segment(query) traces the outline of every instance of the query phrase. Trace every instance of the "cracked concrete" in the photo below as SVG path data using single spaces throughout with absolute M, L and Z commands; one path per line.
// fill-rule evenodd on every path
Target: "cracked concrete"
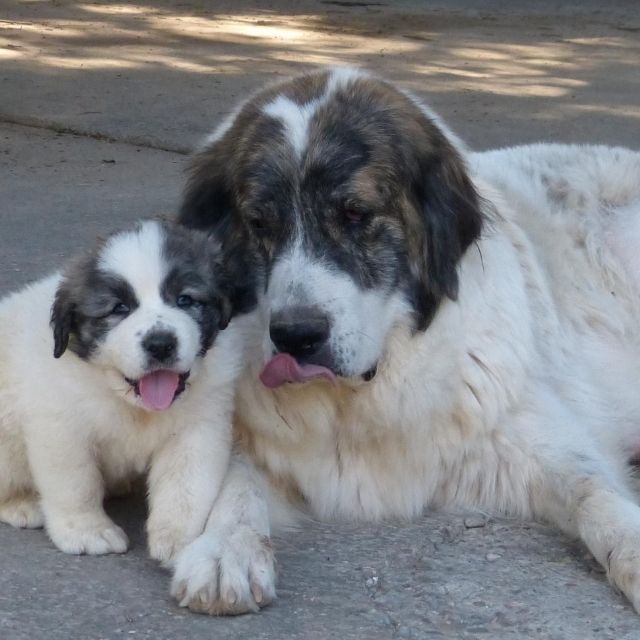
M 100 235 L 142 216 L 173 212 L 179 200 L 186 151 L 233 107 L 234 101 L 266 82 L 321 64 L 341 62 L 359 63 L 397 80 L 427 99 L 474 148 L 548 140 L 623 144 L 640 149 L 640 37 L 640 6 L 632 1 L 570 3 L 481 0 L 370 2 L 317 1 L 217 2 L 166 0 L 118 3 L 68 0 L 25 2 L 0 0 L 0 294 L 48 272 Z M 429 514 L 413 525 L 357 526 L 310 525 L 275 541 L 280 565 L 279 600 L 262 614 L 232 619 L 212 619 L 182 611 L 168 598 L 168 575 L 147 558 L 144 547 L 144 505 L 140 496 L 111 502 L 109 509 L 131 536 L 134 548 L 123 557 L 66 557 L 54 549 L 42 531 L 17 531 L 0 524 L 0 637 L 4 639 L 220 638 L 452 638 L 635 639 L 640 637 L 640 621 L 623 598 L 616 594 L 583 548 L 542 525 L 504 521 L 465 514 Z

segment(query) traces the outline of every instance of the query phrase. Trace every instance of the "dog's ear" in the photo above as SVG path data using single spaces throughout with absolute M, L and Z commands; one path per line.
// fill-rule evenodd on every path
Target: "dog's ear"
M 227 328 L 232 317 L 232 307 L 230 299 L 226 296 L 223 296 L 220 300 L 220 318 L 218 324 L 218 329 L 221 331 Z
M 479 197 L 469 176 L 464 162 L 458 151 L 438 132 L 441 138 L 418 163 L 420 168 L 415 182 L 414 193 L 421 229 L 418 244 L 418 256 L 414 258 L 415 275 L 418 281 L 416 296 L 419 329 L 425 329 L 431 321 L 440 300 L 444 297 L 456 300 L 458 292 L 458 263 L 470 244 L 480 236 L 483 225 L 483 216 Z
M 66 280 L 63 280 L 57 289 L 51 311 L 50 323 L 53 331 L 54 343 L 54 358 L 60 358 L 64 353 L 68 347 L 70 335 L 75 325 L 75 312 L 76 305 L 72 298 L 71 289 Z
M 185 189 L 177 221 L 185 226 L 206 231 L 219 238 L 224 238 L 227 227 L 231 221 L 234 208 L 234 200 L 233 189 L 229 179 L 228 155 L 223 139 L 201 151 L 193 158 L 189 170 L 189 176 Z
M 226 326 L 232 317 L 250 312 L 256 307 L 258 300 L 258 291 L 263 279 L 263 267 L 256 248 L 251 244 L 254 242 L 250 236 L 241 226 L 228 235 L 223 250 L 222 247 L 214 269 L 220 276 L 218 282 L 223 295 L 224 311 L 221 322 Z

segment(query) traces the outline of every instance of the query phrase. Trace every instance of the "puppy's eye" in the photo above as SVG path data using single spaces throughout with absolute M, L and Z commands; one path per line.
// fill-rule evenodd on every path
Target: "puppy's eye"
M 194 300 L 191 296 L 184 294 L 177 296 L 176 305 L 180 308 L 190 308 L 196 304 Z
M 117 302 L 113 307 L 111 311 L 111 315 L 120 316 L 124 316 L 128 315 L 130 311 L 130 307 L 126 304 L 121 302 Z

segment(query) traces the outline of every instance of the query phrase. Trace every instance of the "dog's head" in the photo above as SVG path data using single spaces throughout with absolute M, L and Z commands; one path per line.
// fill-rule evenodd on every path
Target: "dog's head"
M 265 297 L 270 313 L 271 349 L 261 380 L 270 386 L 317 377 L 352 376 L 370 377 L 383 354 L 390 329 L 398 322 L 411 322 L 417 331 L 427 328 L 443 298 L 456 299 L 458 287 L 457 265 L 466 248 L 480 235 L 483 219 L 477 195 L 453 136 L 434 116 L 411 97 L 386 82 L 347 68 L 299 77 L 256 95 L 211 137 L 194 161 L 179 220 L 187 226 L 209 229 L 224 242 L 235 242 L 260 258 L 265 267 Z
M 161 221 L 145 221 L 132 231 L 116 233 L 98 245 L 95 249 L 69 265 L 58 287 L 52 309 L 51 322 L 54 338 L 54 357 L 60 358 L 67 349 L 104 371 L 113 389 L 131 402 L 150 410 L 165 410 L 183 392 L 199 358 L 207 352 L 219 331 L 228 323 L 230 311 L 229 304 L 223 292 L 219 247 L 215 241 L 203 233 Z

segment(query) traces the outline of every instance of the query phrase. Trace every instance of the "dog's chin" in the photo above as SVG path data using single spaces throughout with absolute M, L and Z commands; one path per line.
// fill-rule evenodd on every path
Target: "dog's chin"
M 303 362 L 286 353 L 276 353 L 266 362 L 259 376 L 262 384 L 268 388 L 272 389 L 291 384 L 296 385 L 321 381 L 335 385 L 342 381 L 350 383 L 366 383 L 372 381 L 377 372 L 377 364 L 360 373 L 351 373 L 343 371 L 337 367 L 317 363 Z

